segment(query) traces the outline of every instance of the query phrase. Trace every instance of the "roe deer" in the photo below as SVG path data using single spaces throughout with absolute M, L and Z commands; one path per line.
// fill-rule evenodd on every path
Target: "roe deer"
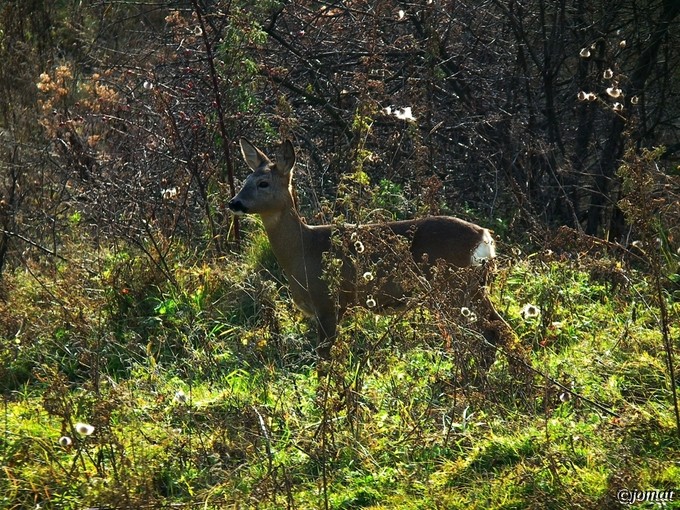
M 259 214 L 261 218 L 273 252 L 287 278 L 295 304 L 306 315 L 317 320 L 319 340 L 316 352 L 321 359 L 329 359 L 338 323 L 348 306 L 357 305 L 383 310 L 402 304 L 407 295 L 395 274 L 400 274 L 393 266 L 378 268 L 383 277 L 369 282 L 359 277 L 347 254 L 343 255 L 337 290 L 332 293 L 327 274 L 328 260 L 324 260 L 324 254 L 332 249 L 334 232 L 344 229 L 352 231 L 368 244 L 374 239 L 402 239 L 407 247 L 402 253 L 427 271 L 418 273 L 431 281 L 433 277 L 432 265 L 439 260 L 458 267 L 482 266 L 495 257 L 495 245 L 488 229 L 454 217 L 436 216 L 419 219 L 358 226 L 341 227 L 337 225 L 310 226 L 304 223 L 296 210 L 292 193 L 292 170 L 297 159 L 291 141 L 286 141 L 280 146 L 274 162 L 247 140 L 242 138 L 240 142 L 242 155 L 252 172 L 246 179 L 241 190 L 229 201 L 228 206 L 235 214 Z M 477 281 L 473 288 L 474 297 L 482 302 L 488 315 L 482 320 L 505 323 L 495 310 L 487 296 L 484 282 Z M 498 326 L 484 329 L 484 337 L 496 344 Z M 376 265 L 380 265 L 383 254 L 377 248 L 370 257 Z M 364 252 L 364 245 L 354 239 L 354 252 Z M 480 267 L 484 280 L 487 268 Z

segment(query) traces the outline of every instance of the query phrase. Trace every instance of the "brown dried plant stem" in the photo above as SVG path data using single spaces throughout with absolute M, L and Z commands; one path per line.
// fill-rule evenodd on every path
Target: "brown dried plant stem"
M 668 369 L 676 423 L 676 430 L 679 439 L 680 437 L 680 409 L 678 401 L 677 388 L 676 383 L 673 344 L 671 340 L 669 326 L 668 310 L 665 301 L 661 279 L 661 271 L 658 253 L 654 258 L 652 266 L 655 288 L 659 305 L 660 318 L 661 322 L 661 330 Z
M 203 39 L 206 51 L 208 65 L 210 73 L 219 128 L 223 143 L 222 144 L 227 172 L 227 179 L 230 195 L 235 196 L 234 165 L 231 152 L 230 141 L 227 132 L 217 72 L 215 67 L 213 50 L 207 33 L 204 19 L 199 5 L 197 0 L 192 0 L 192 5 L 200 26 Z M 234 214 L 230 215 L 232 224 L 231 230 L 235 242 L 238 248 L 240 241 L 240 233 L 238 217 Z

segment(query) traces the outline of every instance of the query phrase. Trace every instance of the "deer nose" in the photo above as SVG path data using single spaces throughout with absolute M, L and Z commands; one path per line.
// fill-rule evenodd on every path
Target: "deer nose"
M 236 198 L 232 198 L 228 203 L 228 208 L 232 211 L 236 213 L 240 213 L 244 214 L 247 213 L 247 209 L 240 200 Z

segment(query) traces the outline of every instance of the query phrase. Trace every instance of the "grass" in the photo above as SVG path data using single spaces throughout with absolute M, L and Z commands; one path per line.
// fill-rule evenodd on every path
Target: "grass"
M 662 341 L 646 278 L 634 269 L 610 266 L 626 275 L 628 285 L 616 287 L 593 268 L 602 261 L 569 260 L 541 253 L 509 262 L 498 274 L 492 296 L 519 336 L 520 352 L 536 372 L 521 371 L 500 353 L 488 372 L 469 379 L 470 361 L 459 343 L 474 343 L 475 337 L 462 331 L 448 348 L 433 322 L 441 319 L 422 310 L 389 319 L 358 311 L 345 322 L 337 361 L 329 377 L 319 380 L 311 359 L 313 332 L 296 312 L 261 234 L 253 235 L 242 256 L 203 262 L 187 255 L 166 261 L 172 275 L 154 272 L 136 252 L 86 253 L 79 248 L 63 265 L 36 264 L 3 277 L 0 317 L 3 404 L 0 443 L 0 505 L 4 508 L 133 508 L 198 503 L 204 508 L 264 508 L 404 509 L 619 508 L 618 489 L 680 489 L 679 440 L 676 432 Z M 668 300 L 673 316 L 671 338 L 679 338 L 678 304 Z M 92 424 L 96 431 L 87 437 L 74 430 L 78 422 Z M 533 317 L 521 317 L 528 304 L 541 311 Z M 597 402 L 612 413 L 604 412 L 588 402 Z M 59 444 L 62 436 L 72 438 L 69 445 Z M 551 383 L 552 379 L 570 389 L 571 393 Z M 94 270 L 85 261 L 100 260 Z M 680 496 L 666 508 L 678 507 Z

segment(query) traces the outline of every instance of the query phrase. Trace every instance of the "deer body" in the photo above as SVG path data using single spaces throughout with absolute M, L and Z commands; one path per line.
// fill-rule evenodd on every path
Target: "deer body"
M 342 260 L 339 280 L 335 294 L 331 292 L 325 274 L 324 254 L 332 250 L 332 237 L 339 227 L 335 225 L 309 226 L 302 221 L 294 205 L 291 186 L 292 170 L 295 163 L 295 152 L 289 140 L 281 146 L 274 163 L 247 140 L 241 139 L 241 149 L 245 160 L 253 171 L 247 178 L 241 190 L 227 205 L 236 214 L 260 214 L 274 254 L 286 275 L 295 304 L 306 316 L 316 319 L 319 336 L 317 351 L 320 357 L 328 359 L 339 321 L 347 308 L 352 305 L 375 306 L 376 311 L 398 308 L 409 294 L 404 291 L 397 275 L 390 275 L 390 270 L 382 269 L 375 283 L 363 281 L 345 255 Z M 393 238 L 406 238 L 412 261 L 428 266 L 440 259 L 459 267 L 478 266 L 495 256 L 494 242 L 487 229 L 460 219 L 444 216 L 436 216 L 420 219 L 374 224 L 357 227 L 347 226 L 358 239 Z M 501 319 L 484 295 L 485 301 L 491 306 L 490 319 Z M 377 262 L 381 255 L 379 250 L 370 257 Z M 355 244 L 354 251 L 364 250 Z

